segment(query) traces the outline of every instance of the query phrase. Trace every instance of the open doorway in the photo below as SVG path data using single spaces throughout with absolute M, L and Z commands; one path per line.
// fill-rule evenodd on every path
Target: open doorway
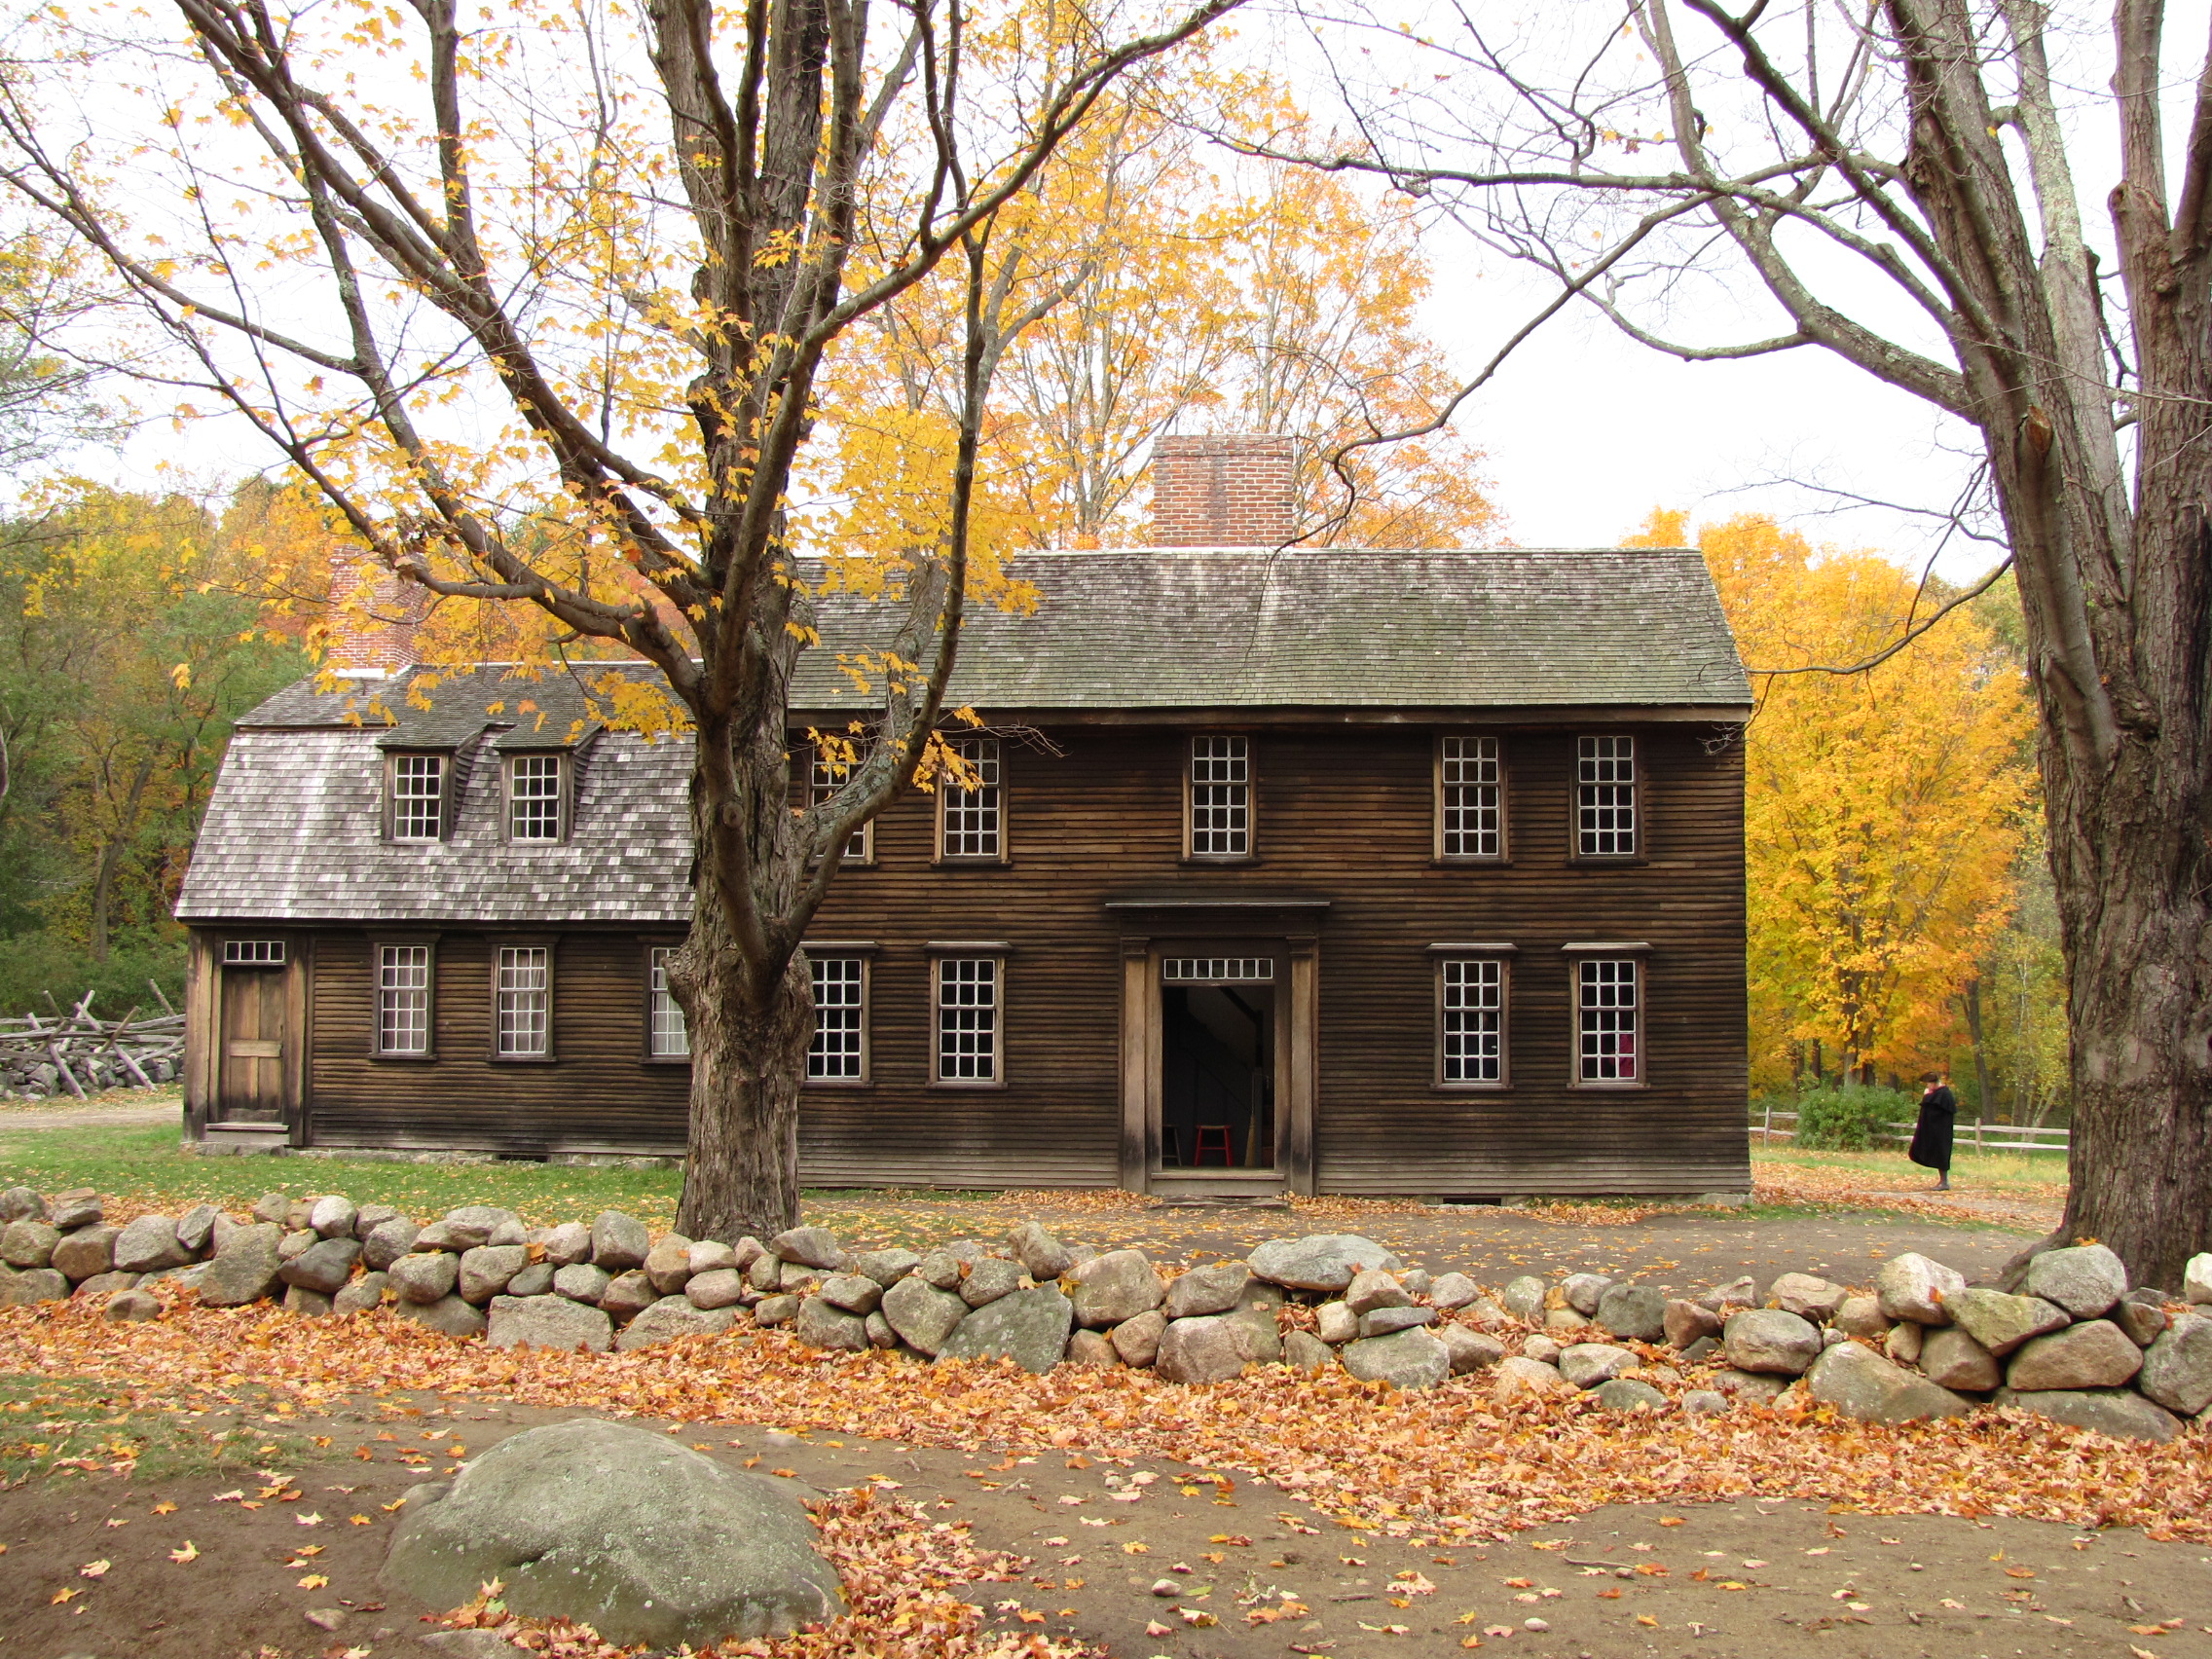
M 1163 1167 L 1274 1169 L 1277 1156 L 1274 1058 L 1276 1044 L 1275 986 L 1255 977 L 1242 982 L 1161 984 L 1161 1156 Z

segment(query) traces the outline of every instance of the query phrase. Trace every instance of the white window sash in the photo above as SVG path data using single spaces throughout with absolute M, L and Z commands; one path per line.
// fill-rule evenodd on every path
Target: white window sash
M 809 956 L 816 1010 L 816 1023 L 808 1051 L 807 1077 L 812 1082 L 857 1083 L 866 1080 L 867 966 L 865 958 L 857 956 Z
M 990 1086 L 1000 1081 L 1004 963 L 997 957 L 940 957 L 936 963 L 935 1079 L 940 1085 Z
M 1641 1021 L 1643 981 L 1642 965 L 1637 958 L 1584 957 L 1573 965 L 1577 1031 L 1576 1081 L 1585 1086 L 1636 1086 L 1644 1082 Z
M 686 1019 L 682 1007 L 668 987 L 667 965 L 678 947 L 652 947 L 648 955 L 648 1053 L 656 1059 L 688 1058 L 690 1051 Z
M 550 1056 L 550 1014 L 552 988 L 552 952 L 547 946 L 499 947 L 497 962 L 496 1013 L 496 1051 L 501 1058 L 542 1058 Z
M 507 759 L 508 839 L 529 844 L 557 842 L 565 837 L 565 757 L 559 755 L 523 754 Z
M 1505 1082 L 1505 964 L 1495 957 L 1445 957 L 1438 960 L 1439 1082 L 1448 1087 L 1499 1087 Z
M 433 954 L 428 945 L 380 945 L 377 957 L 377 1052 L 396 1056 L 425 1056 L 430 1052 L 432 1028 Z
M 966 790 L 948 776 L 940 781 L 940 858 L 946 860 L 996 860 L 1004 857 L 1003 788 L 1000 744 L 995 738 L 959 738 L 947 740 L 947 748 L 976 773 L 978 787 Z

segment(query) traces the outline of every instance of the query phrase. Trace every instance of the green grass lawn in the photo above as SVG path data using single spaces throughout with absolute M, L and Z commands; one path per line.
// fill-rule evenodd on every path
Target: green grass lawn
M 50 1476 L 102 1469 L 162 1477 L 232 1470 L 250 1471 L 275 1462 L 290 1466 L 335 1456 L 309 1437 L 266 1421 L 246 1425 L 227 1402 L 197 1396 L 174 1402 L 126 1384 L 80 1377 L 0 1376 L 0 1485 L 19 1485 L 35 1475 Z

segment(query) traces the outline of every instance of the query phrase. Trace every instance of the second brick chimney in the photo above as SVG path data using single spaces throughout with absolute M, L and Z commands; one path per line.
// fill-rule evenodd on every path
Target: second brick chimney
M 1152 459 L 1153 544 L 1160 546 L 1278 546 L 1296 534 L 1296 439 L 1269 434 L 1224 434 L 1206 436 L 1163 436 L 1155 440 Z

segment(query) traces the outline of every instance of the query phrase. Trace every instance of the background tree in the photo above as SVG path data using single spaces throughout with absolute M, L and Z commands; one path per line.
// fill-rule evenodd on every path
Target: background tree
M 2070 992 L 2073 1129 L 2068 1207 L 2054 1240 L 2092 1234 L 2115 1247 L 2141 1282 L 2175 1284 L 2188 1256 L 2212 1246 L 2212 942 L 2206 935 L 2212 881 L 2212 575 L 2203 504 L 2212 494 L 2212 60 L 2198 38 L 2168 65 L 2169 19 L 2157 0 L 2112 0 L 2103 39 L 2027 0 L 1883 0 L 1851 14 L 1802 1 L 1732 13 L 1716 0 L 1629 0 L 1623 7 L 1556 9 L 1510 43 L 1469 18 L 1437 34 L 1430 62 L 1391 65 L 1390 85 L 1356 91 L 1363 142 L 1338 155 L 1281 144 L 1328 168 L 1374 172 L 1426 199 L 1556 284 L 1542 315 L 1586 303 L 1644 345 L 1691 361 L 1821 350 L 1941 411 L 1972 431 L 2023 602 L 2054 887 Z M 1774 322 L 1733 339 L 1697 338 L 1679 302 L 1706 281 L 1755 294 Z M 2085 162 L 2110 224 L 2091 227 L 2075 182 Z M 2119 134 L 2112 150 L 2069 144 L 2096 120 Z
M 1237 0 L 1148 15 L 1056 5 L 1013 18 L 958 0 L 912 0 L 872 10 L 842 0 L 785 0 L 724 12 L 706 0 L 647 0 L 638 16 L 531 4 L 467 13 L 448 0 L 274 9 L 267 0 L 174 0 L 157 16 L 41 21 L 38 91 L 18 72 L 0 110 L 0 177 L 103 259 L 139 305 L 166 374 L 244 424 L 326 498 L 380 563 L 442 597 L 538 607 L 569 636 L 609 640 L 660 671 L 659 719 L 690 728 L 696 881 L 689 932 L 669 972 L 692 1036 L 689 1152 L 677 1224 L 690 1236 L 729 1238 L 790 1225 L 797 1207 L 796 1116 L 813 1006 L 800 941 L 850 834 L 926 764 L 972 579 L 968 512 L 986 386 L 977 328 L 995 216 L 1028 188 L 1119 75 L 1195 34 Z M 791 486 L 817 421 L 822 364 L 856 322 L 949 262 L 967 279 L 959 400 L 926 502 L 877 557 L 833 560 L 822 580 L 896 598 L 874 646 L 881 692 L 865 756 L 827 801 L 789 800 L 789 686 L 814 616 Z M 1002 70 L 974 74 L 969 41 L 1008 27 L 1029 42 Z M 882 258 L 853 266 L 865 203 Z

